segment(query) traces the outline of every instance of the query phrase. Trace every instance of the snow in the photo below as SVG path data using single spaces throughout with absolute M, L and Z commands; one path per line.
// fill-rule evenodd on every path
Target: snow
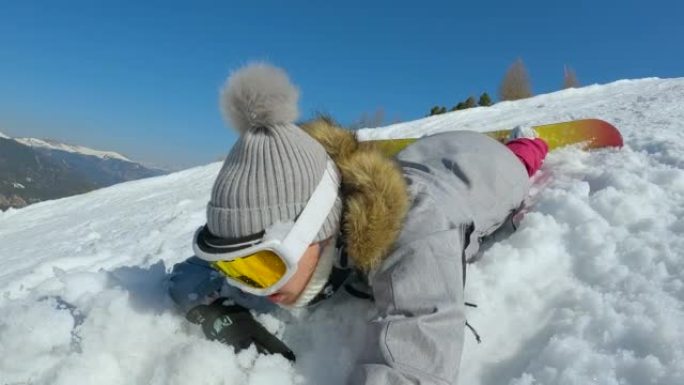
M 46 140 L 34 138 L 16 138 L 15 140 L 27 146 L 34 147 L 45 148 L 55 150 L 63 151 L 85 155 L 93 156 L 105 159 L 110 158 L 129 162 L 133 162 L 121 154 L 115 152 L 101 151 L 82 146 L 66 144 L 50 140 Z
M 484 338 L 481 345 L 468 335 L 461 367 L 461 384 L 632 384 L 684 384 L 684 136 L 684 79 L 642 79 L 562 91 L 521 101 L 503 103 L 360 132 L 364 138 L 414 136 L 461 128 L 481 131 L 588 117 L 600 118 L 616 124 L 624 134 L 625 148 L 587 152 L 571 147 L 550 154 L 541 172 L 547 184 L 538 192 L 518 231 L 488 248 L 480 261 L 469 267 L 466 298 L 480 307 L 468 310 L 468 320 Z M 204 221 L 205 207 L 219 162 L 165 176 L 124 183 L 86 194 L 0 212 L 0 384 L 289 384 L 341 384 L 362 349 L 365 321 L 373 316 L 371 304 L 340 295 L 311 312 L 291 315 L 285 312 L 259 317 L 270 330 L 276 330 L 299 356 L 294 366 L 280 356 L 259 356 L 253 348 L 236 355 L 230 348 L 206 340 L 197 326 L 187 323 L 165 296 L 165 276 L 172 265 L 191 255 L 192 232 Z

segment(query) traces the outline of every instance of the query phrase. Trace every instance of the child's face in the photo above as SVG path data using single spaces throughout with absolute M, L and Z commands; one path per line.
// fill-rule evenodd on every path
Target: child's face
M 290 305 L 294 304 L 299 296 L 303 291 L 311 278 L 318 262 L 322 247 L 324 247 L 328 240 L 313 244 L 308 247 L 300 260 L 299 259 L 297 270 L 289 281 L 275 293 L 268 296 L 268 299 L 273 302 L 284 305 Z

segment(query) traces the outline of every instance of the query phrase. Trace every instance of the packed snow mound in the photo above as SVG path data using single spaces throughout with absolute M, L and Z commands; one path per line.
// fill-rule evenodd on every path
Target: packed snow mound
M 610 121 L 622 130 L 626 147 L 589 152 L 569 147 L 550 154 L 538 178 L 547 182 L 535 192 L 534 202 L 516 233 L 493 244 L 476 264 L 469 266 L 466 299 L 480 306 L 467 314 L 470 322 L 483 337 L 482 345 L 467 336 L 460 383 L 489 385 L 574 384 L 684 384 L 684 79 L 643 79 L 563 91 L 516 102 L 504 102 L 488 108 L 476 108 L 361 132 L 364 138 L 420 136 L 448 130 L 465 129 L 481 131 L 591 117 Z M 278 356 L 260 356 L 252 349 L 237 354 L 223 345 L 205 340 L 199 328 L 184 321 L 165 295 L 165 278 L 172 265 L 193 254 L 190 243 L 194 229 L 203 223 L 205 206 L 219 163 L 160 177 L 124 183 L 94 192 L 0 213 L 0 383 L 61 384 L 342 384 L 362 346 L 365 321 L 373 316 L 372 304 L 341 294 L 309 313 L 291 315 L 284 312 L 259 317 L 268 328 L 281 336 L 299 356 L 295 366 Z

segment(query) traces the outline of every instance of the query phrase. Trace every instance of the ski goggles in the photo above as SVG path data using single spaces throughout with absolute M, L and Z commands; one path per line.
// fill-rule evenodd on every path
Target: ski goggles
M 294 222 L 277 222 L 262 232 L 249 236 L 230 240 L 213 236 L 209 231 L 206 225 L 199 228 L 194 235 L 193 248 L 196 256 L 211 263 L 212 267 L 222 273 L 231 285 L 251 294 L 265 296 L 275 293 L 295 274 L 299 260 L 312 243 L 334 205 L 338 195 L 340 181 L 336 166 L 330 160 L 320 181 L 303 210 Z

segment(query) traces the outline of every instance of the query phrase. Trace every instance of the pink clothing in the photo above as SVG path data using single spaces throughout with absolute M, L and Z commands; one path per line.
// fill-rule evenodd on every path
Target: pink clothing
M 531 138 L 520 138 L 509 141 L 506 145 L 521 161 L 527 170 L 529 176 L 531 176 L 540 169 L 544 159 L 548 151 L 548 146 L 546 142 L 539 138 L 529 139 Z

